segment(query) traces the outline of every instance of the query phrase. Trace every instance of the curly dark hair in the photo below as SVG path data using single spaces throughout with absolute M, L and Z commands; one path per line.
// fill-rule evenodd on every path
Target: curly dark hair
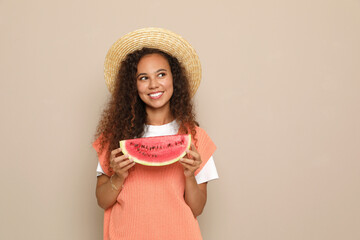
M 127 55 L 121 65 L 117 79 L 115 83 L 113 93 L 104 111 L 103 112 L 96 130 L 95 139 L 100 138 L 100 151 L 106 150 L 108 155 L 114 149 L 119 148 L 119 140 L 141 137 L 144 132 L 147 116 L 145 109 L 145 104 L 140 98 L 137 90 L 136 77 L 138 63 L 143 56 L 151 54 L 160 54 L 166 58 L 169 64 L 173 78 L 173 94 L 170 100 L 170 109 L 172 116 L 176 119 L 180 126 L 179 133 L 186 134 L 191 133 L 196 143 L 196 132 L 195 128 L 199 125 L 195 118 L 194 109 L 190 94 L 190 88 L 188 79 L 185 70 L 177 59 L 169 54 L 158 49 L 150 48 L 142 48 Z

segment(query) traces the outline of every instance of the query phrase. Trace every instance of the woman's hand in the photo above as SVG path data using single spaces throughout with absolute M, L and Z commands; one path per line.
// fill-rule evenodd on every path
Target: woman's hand
M 191 143 L 191 146 L 189 150 L 187 150 L 188 155 L 187 153 L 188 158 L 184 158 L 186 157 L 180 159 L 180 163 L 183 164 L 185 177 L 193 177 L 195 172 L 200 166 L 202 162 L 201 159 L 200 155 L 195 147 L 193 143 Z
M 116 148 L 118 149 L 113 150 L 110 155 L 110 165 L 112 168 L 114 172 L 121 180 L 125 180 L 127 177 L 129 173 L 129 171 L 128 170 L 135 165 L 135 161 L 134 163 L 133 160 L 128 158 L 128 155 L 120 155 L 121 151 L 121 148 Z

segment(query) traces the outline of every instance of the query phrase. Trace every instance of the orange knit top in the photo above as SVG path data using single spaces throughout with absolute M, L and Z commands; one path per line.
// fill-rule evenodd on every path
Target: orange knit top
M 111 207 L 104 211 L 104 240 L 161 240 L 165 239 L 178 240 L 197 240 L 202 239 L 200 229 L 197 220 L 193 215 L 191 210 L 184 200 L 185 184 L 185 179 L 183 167 L 179 162 L 170 165 L 158 167 L 145 166 L 137 164 L 131 169 L 117 198 L 117 202 Z M 200 171 L 214 152 L 216 147 L 210 138 L 202 128 L 196 127 L 197 149 L 201 156 L 202 162 L 201 167 L 195 172 L 195 176 Z M 106 175 L 111 176 L 113 173 L 109 165 L 109 159 L 106 159 L 106 152 L 99 153 L 99 142 L 95 141 L 93 145 L 95 149 L 98 153 L 99 161 Z

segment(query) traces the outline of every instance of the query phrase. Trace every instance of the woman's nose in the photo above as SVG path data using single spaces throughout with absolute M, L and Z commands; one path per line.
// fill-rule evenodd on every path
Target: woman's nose
M 151 77 L 149 80 L 149 88 L 152 89 L 159 87 L 158 86 L 158 82 L 156 78 L 155 77 Z

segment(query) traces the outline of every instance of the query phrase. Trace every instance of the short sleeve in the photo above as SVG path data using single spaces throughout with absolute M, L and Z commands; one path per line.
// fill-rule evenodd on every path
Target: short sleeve
M 211 181 L 219 178 L 216 166 L 212 155 L 210 158 L 204 166 L 196 176 L 195 176 L 197 184 L 199 184 Z
M 102 136 L 101 136 L 95 140 L 93 144 L 93 148 L 96 150 L 98 157 L 99 162 L 104 173 L 109 176 L 113 175 L 113 171 L 110 166 L 107 152 L 108 146 L 108 144 L 105 145 L 102 151 L 100 151 L 101 147 L 100 142 Z
M 199 153 L 201 157 L 202 162 L 199 168 L 199 169 L 196 170 L 195 175 L 196 176 L 204 167 L 210 158 L 214 153 L 216 149 L 216 147 L 212 140 L 211 139 L 203 129 L 199 127 L 196 127 L 197 150 Z
M 99 161 L 98 162 L 98 163 L 96 171 L 97 176 L 99 176 L 105 174 L 104 171 L 103 171 Z

